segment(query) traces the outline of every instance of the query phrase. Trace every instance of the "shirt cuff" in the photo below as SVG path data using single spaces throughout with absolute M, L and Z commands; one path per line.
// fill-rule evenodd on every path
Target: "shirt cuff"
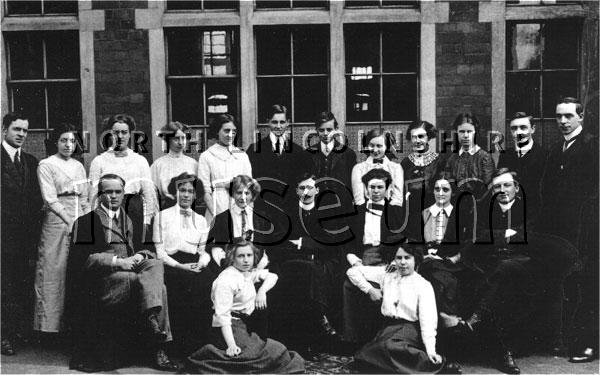
M 111 268 L 114 270 L 116 267 L 116 262 L 118 257 L 116 256 L 117 255 L 113 256 L 111 263 Z

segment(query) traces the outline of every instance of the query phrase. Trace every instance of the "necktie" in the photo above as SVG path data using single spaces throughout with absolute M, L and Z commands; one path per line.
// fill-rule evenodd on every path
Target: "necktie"
M 242 232 L 241 237 L 245 237 L 245 236 L 247 229 L 247 214 L 245 210 L 245 209 L 241 211 L 241 226 Z
M 187 229 L 190 228 L 190 222 L 191 212 L 188 210 L 181 209 L 180 212 L 180 213 L 182 217 L 182 227 L 183 229 Z
M 571 144 L 575 141 L 576 137 L 574 137 L 569 140 L 565 140 L 563 144 L 563 152 L 565 152 Z
M 444 216 L 446 215 L 445 210 L 442 209 L 438 214 L 436 220 L 436 241 L 438 242 L 442 242 L 444 235 Z
M 279 154 L 277 155 L 281 154 L 281 138 L 279 137 L 277 137 L 277 140 L 275 146 L 275 153 Z
M 324 152 L 326 156 L 328 156 L 330 152 L 329 146 L 330 145 L 326 144 L 324 146 Z
M 373 159 L 373 164 L 383 164 L 383 159 Z

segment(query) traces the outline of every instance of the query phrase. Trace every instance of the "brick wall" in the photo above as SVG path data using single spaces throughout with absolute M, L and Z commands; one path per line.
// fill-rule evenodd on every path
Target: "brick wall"
M 453 120 L 458 113 L 466 110 L 471 111 L 479 117 L 483 129 L 491 129 L 491 23 L 478 23 L 478 2 L 473 1 L 451 1 L 450 6 L 450 12 L 449 23 L 436 24 L 436 88 L 437 126 L 442 129 L 451 129 Z
M 136 150 L 151 162 L 152 137 L 151 130 L 149 65 L 148 46 L 148 31 L 135 29 L 135 8 L 147 8 L 147 1 L 93 1 L 93 8 L 105 10 L 105 30 L 94 32 L 94 45 L 97 133 L 99 142 L 102 134 L 105 129 L 107 119 L 112 115 L 119 113 L 126 113 L 136 118 L 137 130 L 143 132 L 147 139 L 143 149 Z M 98 153 L 104 150 L 99 143 Z

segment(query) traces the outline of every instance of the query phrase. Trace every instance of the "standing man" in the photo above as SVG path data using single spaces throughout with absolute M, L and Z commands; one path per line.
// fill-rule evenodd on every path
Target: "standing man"
M 39 233 L 39 223 L 42 201 L 36 171 L 39 162 L 35 157 L 23 151 L 22 147 L 28 134 L 29 123 L 27 117 L 17 113 L 8 113 L 3 117 L 2 128 L 3 139 L 1 155 L 1 221 L 1 275 L 2 311 L 1 320 L 2 330 L 1 351 L 2 355 L 15 355 L 13 344 L 16 336 L 25 334 L 31 324 L 33 280 L 33 263 L 35 259 L 36 244 Z
M 540 229 L 547 233 L 556 234 L 568 240 L 579 249 L 583 267 L 577 278 L 582 300 L 575 317 L 573 340 L 570 344 L 570 362 L 584 362 L 593 360 L 597 356 L 598 346 L 598 169 L 598 138 L 583 130 L 584 108 L 577 98 L 565 97 L 558 102 L 556 108 L 556 119 L 563 138 L 550 149 L 542 186 L 542 196 L 545 214 L 540 217 L 553 217 L 540 224 Z
M 536 129 L 534 124 L 531 121 L 532 117 L 523 112 L 516 112 L 512 117 L 510 121 L 510 129 L 512 137 L 514 141 L 514 148 L 500 154 L 497 169 L 506 168 L 517 173 L 520 178 L 519 182 L 528 220 L 535 219 L 539 213 L 541 202 L 541 182 L 543 177 L 547 155 L 547 151 L 539 144 L 534 142 L 533 135 Z

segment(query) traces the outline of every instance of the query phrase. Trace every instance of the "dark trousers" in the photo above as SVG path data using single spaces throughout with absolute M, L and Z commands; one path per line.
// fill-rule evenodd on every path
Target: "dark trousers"
M 381 325 L 382 316 L 380 310 L 381 303 L 371 301 L 370 297 L 354 286 L 349 280 L 345 280 L 343 287 L 343 309 L 344 329 L 343 336 L 345 341 L 353 343 L 363 343 L 372 339 Z M 374 283 L 372 283 L 374 287 L 380 288 Z

